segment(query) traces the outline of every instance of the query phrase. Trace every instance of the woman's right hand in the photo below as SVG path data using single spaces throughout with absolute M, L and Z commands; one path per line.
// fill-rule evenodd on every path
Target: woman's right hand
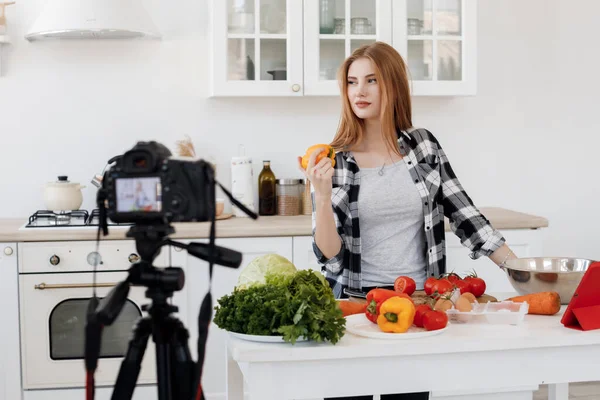
M 298 164 L 299 168 L 314 187 L 315 197 L 325 198 L 330 201 L 332 190 L 332 180 L 334 169 L 330 158 L 324 157 L 319 163 L 315 165 L 316 158 L 321 152 L 327 150 L 323 147 L 321 147 L 312 152 L 309 159 L 306 170 L 302 166 L 302 157 L 298 157 Z

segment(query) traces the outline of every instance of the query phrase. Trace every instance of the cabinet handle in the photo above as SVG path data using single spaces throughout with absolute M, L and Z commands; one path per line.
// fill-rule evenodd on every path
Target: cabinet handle
M 293 84 L 295 85 L 292 85 L 292 89 L 295 93 L 296 92 L 300 91 L 301 87 L 301 86 L 297 84 Z
M 50 257 L 49 261 L 51 265 L 55 266 L 59 264 L 60 262 L 60 257 L 56 256 L 58 255 L 54 255 Z
M 133 253 L 128 256 L 128 261 L 131 263 L 136 263 L 140 260 L 140 256 L 134 253 Z
M 92 284 L 47 284 L 43 282 L 34 286 L 34 289 L 40 290 L 53 289 L 62 289 L 83 288 L 91 288 L 95 285 Z M 97 283 L 95 286 L 98 287 L 106 287 L 106 288 L 115 286 L 118 283 Z
M 8 256 L 11 256 L 13 254 L 13 250 L 12 247 L 5 247 L 4 250 L 4 254 Z

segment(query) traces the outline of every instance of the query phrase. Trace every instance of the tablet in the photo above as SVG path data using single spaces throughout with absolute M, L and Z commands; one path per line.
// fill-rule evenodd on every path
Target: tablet
M 600 329 L 600 262 L 594 262 L 588 268 L 573 295 L 560 322 L 566 327 L 574 329 L 587 331 L 588 330 Z

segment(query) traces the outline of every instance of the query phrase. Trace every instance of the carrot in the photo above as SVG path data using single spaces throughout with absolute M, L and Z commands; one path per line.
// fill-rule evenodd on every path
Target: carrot
M 339 308 L 341 309 L 344 317 L 349 315 L 356 314 L 364 313 L 366 308 L 366 303 L 360 303 L 352 301 L 342 300 L 343 301 L 338 301 Z
M 507 299 L 508 301 L 519 302 L 527 302 L 529 305 L 529 309 L 528 314 L 547 315 L 553 315 L 559 312 L 561 305 L 560 295 L 556 292 L 539 292 L 526 295 L 518 296 Z

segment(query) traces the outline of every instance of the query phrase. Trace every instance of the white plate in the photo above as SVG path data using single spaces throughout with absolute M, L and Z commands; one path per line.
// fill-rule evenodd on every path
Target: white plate
M 244 334 L 233 332 L 227 332 L 234 337 L 250 341 L 266 343 L 290 343 L 284 341 L 283 336 L 277 336 L 255 335 Z M 296 342 L 303 342 L 308 340 L 303 337 L 296 338 Z
M 437 335 L 442 333 L 449 329 L 449 325 L 442 329 L 433 331 L 427 331 L 423 328 L 419 328 L 415 326 L 411 326 L 407 332 L 403 333 L 388 333 L 381 331 L 377 324 L 375 324 L 368 320 L 364 314 L 355 314 L 346 317 L 346 331 L 356 335 L 370 338 L 396 340 L 413 339 Z

